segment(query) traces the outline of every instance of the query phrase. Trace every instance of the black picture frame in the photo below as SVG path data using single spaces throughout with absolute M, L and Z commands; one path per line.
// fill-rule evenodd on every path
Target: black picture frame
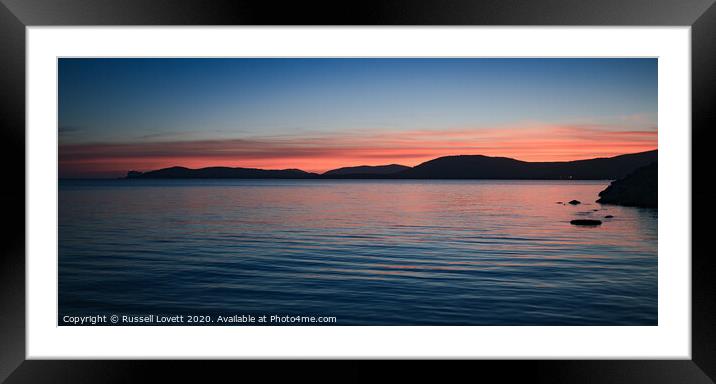
M 713 0 L 615 0 L 585 1 L 555 0 L 425 1 L 287 2 L 280 5 L 270 1 L 132 0 L 0 0 L 0 123 L 3 147 L 1 151 L 5 185 L 2 189 L 5 222 L 0 263 L 0 383 L 44 383 L 123 382 L 166 381 L 168 372 L 185 380 L 222 374 L 226 370 L 235 371 L 235 362 L 62 361 L 25 360 L 25 127 L 25 55 L 27 26 L 118 25 L 574 25 L 617 26 L 691 26 L 692 96 L 692 207 L 692 252 L 691 256 L 692 274 L 692 360 L 618 360 L 470 361 L 470 369 L 485 378 L 497 372 L 502 382 L 526 378 L 533 382 L 606 383 L 711 383 L 716 377 L 716 279 L 712 278 L 716 260 L 704 243 L 711 209 L 706 202 L 708 175 L 712 175 L 706 152 L 716 127 L 716 7 Z M 363 362 L 343 362 L 343 375 L 353 377 L 363 374 Z M 309 364 L 304 368 L 308 374 L 316 369 Z M 212 364 L 211 368 L 198 369 L 200 364 Z M 302 369 L 283 371 L 293 375 Z M 263 364 L 253 366 L 265 370 Z M 393 373 L 400 376 L 400 368 Z

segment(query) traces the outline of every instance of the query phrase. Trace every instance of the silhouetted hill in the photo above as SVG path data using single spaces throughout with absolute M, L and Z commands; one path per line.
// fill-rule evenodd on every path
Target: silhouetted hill
M 302 179 L 319 177 L 314 173 L 310 173 L 296 169 L 274 170 L 267 170 L 248 168 L 210 167 L 198 169 L 193 169 L 182 167 L 172 167 L 141 173 L 142 172 L 131 171 L 127 174 L 127 178 L 137 179 L 140 178 L 152 179 L 199 178 L 267 178 L 294 179 Z
M 362 166 L 346 167 L 330 170 L 322 174 L 322 176 L 329 177 L 355 176 L 356 175 L 366 176 L 377 175 L 389 175 L 410 169 L 410 167 L 396 164 L 389 164 L 391 165 L 371 166 Z
M 307 172 L 297 169 L 269 170 L 246 168 L 213 167 L 197 169 L 191 169 L 183 167 L 174 167 L 145 172 L 129 171 L 126 177 L 131 179 L 148 178 L 270 178 L 297 179 L 326 178 L 352 178 L 357 179 L 374 178 L 397 179 L 573 179 L 580 180 L 619 179 L 639 168 L 647 165 L 657 160 L 657 150 L 606 158 L 601 158 L 564 162 L 527 162 L 509 158 L 477 155 L 445 156 L 431 160 L 412 168 L 395 164 L 375 167 L 367 166 L 349 167 L 328 171 L 322 175 Z
M 580 179 L 584 180 L 595 179 L 619 179 L 639 168 L 657 160 L 657 150 L 617 156 L 616 157 L 562 162 L 528 162 L 502 157 L 491 157 L 475 155 L 447 156 L 428 161 L 410 169 L 400 172 L 394 176 L 401 178 L 428 179 Z
M 658 203 L 658 165 L 656 161 L 648 165 L 638 169 L 624 178 L 614 181 L 603 191 L 599 193 L 600 199 L 596 202 L 604 204 L 614 204 L 627 206 L 650 207 L 657 207 Z

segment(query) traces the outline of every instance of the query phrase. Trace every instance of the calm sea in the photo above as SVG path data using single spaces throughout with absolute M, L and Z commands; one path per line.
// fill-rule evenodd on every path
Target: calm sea
M 486 181 L 342 180 L 338 181 L 246 180 L 140 180 L 62 181 L 59 185 L 59 315 L 126 314 L 233 316 L 333 316 L 337 325 L 657 325 L 657 210 L 600 205 L 594 202 L 607 181 Z M 576 227 L 568 222 L 576 218 L 597 218 L 605 221 L 600 227 Z M 584 202 L 576 206 L 555 203 L 574 199 Z

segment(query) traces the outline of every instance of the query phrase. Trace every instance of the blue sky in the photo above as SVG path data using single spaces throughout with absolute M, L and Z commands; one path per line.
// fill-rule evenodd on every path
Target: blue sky
M 645 145 L 642 133 L 631 147 L 656 147 L 657 111 L 657 59 L 483 59 L 423 58 L 327 59 L 323 58 L 271 59 L 72 59 L 59 59 L 59 96 L 60 168 L 70 174 L 124 172 L 126 167 L 145 169 L 183 160 L 189 165 L 211 165 L 220 160 L 235 166 L 295 167 L 296 163 L 332 166 L 343 161 L 385 162 L 391 158 L 355 149 L 351 142 L 382 148 L 381 137 L 394 144 L 408 146 L 394 162 L 420 162 L 421 158 L 445 152 L 437 149 L 479 151 L 494 154 L 500 150 L 484 143 L 490 138 L 501 137 L 499 130 L 519 137 L 522 129 L 540 137 L 534 130 L 565 132 L 585 127 L 583 134 L 598 129 L 600 140 L 591 152 L 580 145 L 553 154 L 554 159 L 605 154 L 610 132 L 652 132 L 651 142 Z M 432 139 L 409 148 L 413 132 L 432 132 L 435 137 L 453 137 L 452 143 L 465 139 L 476 145 L 454 146 Z M 550 153 L 525 151 L 526 146 L 504 146 L 502 155 L 530 160 L 550 159 Z M 306 148 L 317 145 L 318 158 L 310 158 L 310 151 L 280 160 L 283 146 Z M 157 157 L 156 144 L 177 147 L 176 157 L 164 151 Z M 614 134 L 620 137 L 613 153 L 627 147 L 627 134 Z M 333 142 L 348 155 L 335 157 L 341 150 L 322 151 Z M 251 158 L 248 154 L 263 146 L 271 149 Z M 102 159 L 103 148 L 117 152 Z M 198 146 L 194 152 L 186 150 L 193 141 Z M 435 151 L 426 150 L 430 143 L 437 143 Z M 238 156 L 211 156 L 227 152 Z M 271 151 L 276 151 L 278 157 L 270 158 Z

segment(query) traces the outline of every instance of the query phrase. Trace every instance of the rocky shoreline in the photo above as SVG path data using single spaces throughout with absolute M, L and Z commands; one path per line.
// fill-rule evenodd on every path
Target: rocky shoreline
M 649 208 L 656 208 L 658 205 L 658 166 L 656 161 L 646 166 L 640 168 L 623 178 L 612 182 L 609 187 L 599 193 L 599 198 L 596 203 Z

